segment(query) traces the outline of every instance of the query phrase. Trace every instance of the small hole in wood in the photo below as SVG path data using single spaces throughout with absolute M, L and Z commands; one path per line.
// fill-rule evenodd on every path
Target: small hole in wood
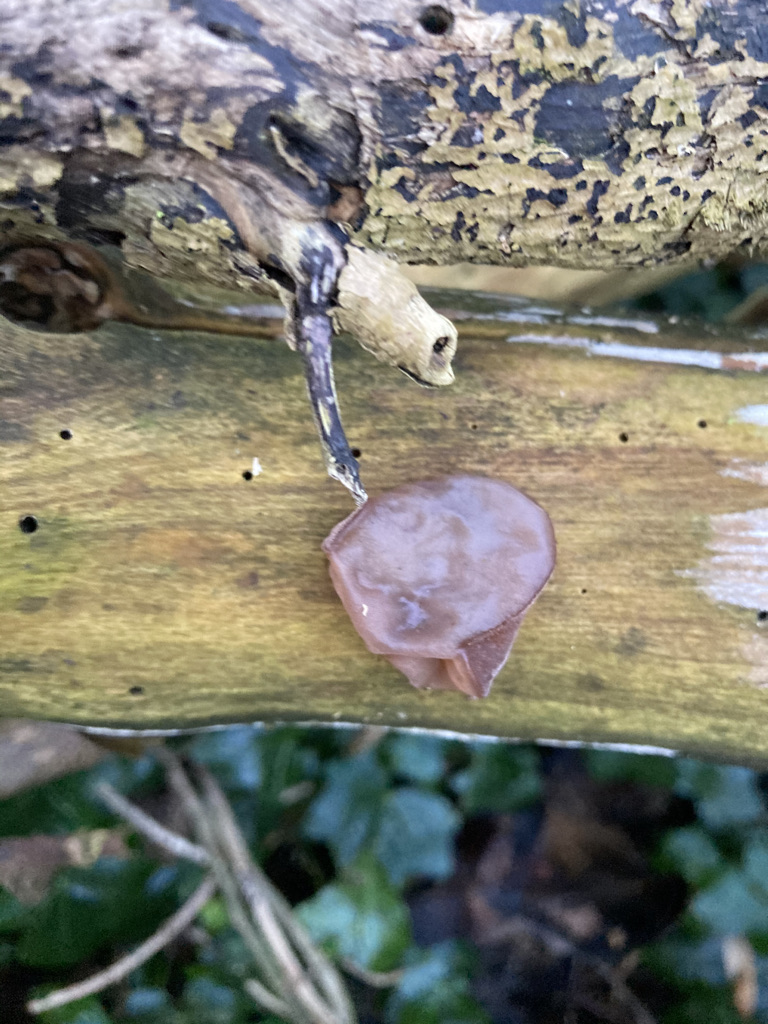
M 756 617 L 758 623 L 763 623 L 768 622 L 768 610 L 759 610 Z
M 701 419 L 697 422 L 697 426 L 702 429 L 706 428 L 708 425 L 706 420 L 702 419 Z
M 253 478 L 253 473 L 249 470 L 245 470 L 242 474 L 242 478 L 246 481 L 251 481 Z
M 476 430 L 478 429 L 478 425 L 474 423 L 469 425 L 471 430 Z
M 70 440 L 73 436 L 72 432 L 68 429 L 62 429 L 59 434 L 60 438 L 64 440 Z
M 142 686 L 137 685 L 130 687 L 129 691 L 128 691 L 130 695 L 136 696 L 144 694 L 144 687 Z
M 625 443 L 629 442 L 629 435 L 625 432 L 623 432 L 619 434 L 619 438 L 620 442 Z
M 587 593 L 588 592 L 587 588 L 581 588 L 581 589 L 580 593 L 583 595 Z
M 19 527 L 23 533 L 32 534 L 38 529 L 38 523 L 37 518 L 31 515 L 23 516 L 19 521 Z
M 351 452 L 352 456 L 357 459 L 361 457 L 362 453 L 361 449 L 356 447 L 352 447 Z
M 453 26 L 454 18 L 451 12 L 444 7 L 437 5 L 429 5 L 423 9 L 419 17 L 419 23 L 426 33 L 433 35 L 444 35 L 448 33 Z

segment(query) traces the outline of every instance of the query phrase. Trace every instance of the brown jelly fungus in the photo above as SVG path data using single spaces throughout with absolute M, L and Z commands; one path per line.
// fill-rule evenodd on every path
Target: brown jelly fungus
M 418 688 L 456 689 L 472 697 L 488 696 L 493 680 L 507 659 L 525 613 L 548 580 L 555 564 L 555 543 L 552 524 L 545 510 L 505 481 L 473 476 L 455 476 L 408 484 L 373 498 L 335 527 L 322 546 L 329 558 L 332 582 L 357 631 L 371 652 L 384 656 Z

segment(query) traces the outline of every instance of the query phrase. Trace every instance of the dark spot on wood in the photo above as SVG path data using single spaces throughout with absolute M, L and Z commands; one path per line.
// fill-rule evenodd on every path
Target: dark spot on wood
M 14 421 L 4 420 L 0 419 L 0 443 L 5 442 L 11 443 L 24 441 L 28 439 L 28 432 L 26 427 L 21 423 Z
M 615 175 L 621 175 L 624 169 L 623 166 L 625 161 L 629 155 L 630 151 L 629 143 L 622 137 L 618 139 L 604 157 L 605 164 Z
M 466 225 L 466 221 L 462 211 L 458 211 L 453 225 L 451 231 L 451 237 L 456 244 L 462 241 L 461 232 Z
M 691 249 L 692 244 L 691 240 L 679 239 L 672 242 L 665 243 L 663 247 L 665 251 L 669 251 L 677 255 L 682 255 L 686 253 Z
M 590 198 L 586 204 L 586 210 L 593 218 L 596 217 L 600 198 L 607 193 L 609 186 L 609 181 L 599 179 L 594 182 Z
M 557 180 L 565 179 L 574 177 L 583 171 L 583 165 L 581 160 L 560 162 L 545 162 L 539 154 L 528 161 L 528 166 L 544 170 Z
M 123 60 L 135 58 L 141 56 L 143 51 L 141 45 L 130 45 L 116 48 L 110 52 L 118 59 Z
M 640 176 L 634 180 L 633 187 L 639 191 L 645 189 L 646 185 L 646 180 L 644 176 Z
M 139 685 L 134 685 L 129 688 L 129 694 L 133 696 L 138 696 L 144 694 L 144 687 Z
M 612 17 L 616 18 L 613 27 L 614 39 L 616 44 L 625 57 L 632 61 L 641 56 L 649 56 L 658 54 L 660 47 L 659 35 L 655 32 L 650 22 L 630 12 L 630 6 L 616 5 L 612 10 Z
M 610 151 L 619 132 L 618 111 L 614 111 L 608 101 L 617 99 L 633 88 L 638 78 L 621 79 L 613 75 L 598 83 L 565 82 L 553 84 L 542 97 L 535 126 L 535 135 L 580 158 L 603 155 Z
M 598 692 L 605 689 L 606 685 L 603 679 L 595 674 L 588 673 L 577 676 L 577 687 L 582 688 L 587 691 Z
M 585 23 L 586 17 L 586 8 L 580 8 L 578 17 L 565 7 L 561 7 L 559 14 L 559 20 L 565 29 L 568 41 L 571 47 L 578 49 L 584 46 L 588 38 L 588 34 Z
M 478 125 L 472 120 L 462 123 L 451 138 L 451 145 L 469 148 L 477 144 L 475 137 L 478 130 Z M 482 135 L 481 127 L 480 131 Z
M 254 589 L 258 587 L 260 582 L 259 572 L 256 570 L 251 570 L 236 580 L 236 585 L 242 589 Z
M 681 189 L 677 184 L 670 189 L 670 193 L 671 195 L 676 197 L 680 195 L 681 193 Z
M 430 5 L 422 9 L 418 19 L 419 23 L 426 33 L 433 35 L 440 36 L 448 34 L 451 30 L 454 22 L 454 18 L 451 12 L 446 8 L 440 5 Z
M 514 154 L 508 153 L 504 153 L 501 157 L 502 161 L 507 164 L 512 165 L 520 163 L 519 158 L 515 157 Z
M 18 599 L 15 604 L 15 609 L 20 612 L 26 614 L 32 614 L 41 611 L 48 603 L 48 597 L 40 596 L 25 596 Z
M 575 188 L 580 191 L 587 189 L 587 180 L 581 180 L 577 182 Z
M 408 203 L 414 202 L 418 197 L 418 190 L 419 186 L 417 182 L 407 178 L 402 175 L 393 186 L 394 190 L 400 194 Z
M 505 132 L 503 128 L 497 127 L 494 134 L 494 141 L 498 141 L 505 137 Z
M 621 655 L 630 657 L 642 652 L 647 646 L 647 639 L 641 630 L 636 627 L 630 627 L 622 636 L 616 648 L 617 653 Z
M 23 533 L 30 534 L 36 532 L 38 528 L 38 521 L 34 515 L 26 515 L 21 518 L 18 524 L 20 529 Z
M 33 140 L 43 138 L 47 133 L 45 126 L 40 122 L 33 118 L 21 116 L 10 115 L 0 119 L 0 146 L 4 146 L 27 143 Z

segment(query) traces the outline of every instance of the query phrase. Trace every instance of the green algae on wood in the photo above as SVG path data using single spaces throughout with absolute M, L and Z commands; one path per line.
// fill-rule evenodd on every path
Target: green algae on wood
M 748 351 L 748 341 L 649 333 L 649 324 L 570 324 L 563 315 L 544 325 L 513 303 L 515 344 L 507 343 L 503 303 L 476 299 L 480 320 L 453 295 L 443 301 L 462 328 L 455 385 L 427 393 L 397 375 L 382 377 L 372 359 L 354 347 L 338 346 L 337 373 L 352 443 L 359 447 L 371 493 L 444 473 L 483 473 L 510 481 L 548 509 L 557 533 L 559 560 L 552 580 L 527 618 L 511 658 L 486 702 L 470 702 L 458 694 L 414 692 L 386 662 L 367 653 L 334 594 L 319 544 L 351 507 L 347 495 L 325 478 L 308 415 L 298 359 L 279 342 L 168 334 L 115 325 L 91 335 L 45 336 L 0 326 L 0 712 L 111 727 L 180 728 L 222 722 L 260 720 L 352 721 L 454 730 L 461 733 L 653 745 L 738 759 L 768 758 L 768 639 L 758 603 L 767 586 L 758 566 L 752 596 L 714 590 L 710 569 L 725 554 L 736 559 L 727 580 L 738 583 L 747 567 L 736 558 L 740 533 L 722 534 L 740 515 L 743 530 L 768 507 L 764 472 L 766 428 L 738 411 L 766 405 L 759 352 L 740 362 L 726 351 Z M 695 366 L 597 356 L 565 343 L 586 337 L 639 350 L 725 351 L 725 372 Z M 23 534 L 18 521 L 29 514 L 37 519 L 37 531 Z

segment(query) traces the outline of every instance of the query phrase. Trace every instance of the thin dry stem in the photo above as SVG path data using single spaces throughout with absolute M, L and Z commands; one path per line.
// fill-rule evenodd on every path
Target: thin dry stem
M 213 896 L 217 888 L 215 878 L 208 876 L 176 913 L 163 923 L 153 935 L 129 954 L 114 962 L 110 967 L 76 984 L 55 991 L 42 998 L 30 1000 L 27 1004 L 28 1012 L 35 1015 L 57 1008 L 99 992 L 122 980 L 166 946 L 188 927 L 208 900 Z

